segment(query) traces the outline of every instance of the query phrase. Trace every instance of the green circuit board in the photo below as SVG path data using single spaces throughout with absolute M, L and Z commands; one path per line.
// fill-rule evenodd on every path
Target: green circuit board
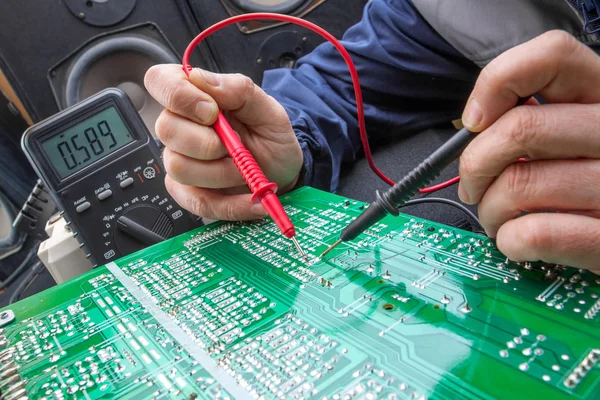
M 406 215 L 386 218 L 352 243 L 343 243 L 321 260 L 318 256 L 338 238 L 340 230 L 369 205 L 309 188 L 302 188 L 281 198 L 310 260 L 306 262 L 269 219 L 244 223 L 216 222 L 125 257 L 1 310 L 15 320 L 0 328 L 0 387 L 6 399 L 224 399 L 228 398 L 301 399 L 446 399 L 469 398 L 496 399 L 600 399 L 600 276 L 565 266 L 511 262 L 501 255 L 487 237 Z

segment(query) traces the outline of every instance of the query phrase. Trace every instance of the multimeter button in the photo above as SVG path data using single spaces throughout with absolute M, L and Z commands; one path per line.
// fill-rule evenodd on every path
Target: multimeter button
M 146 179 L 154 179 L 156 175 L 156 170 L 152 167 L 147 167 L 143 170 L 143 174 Z
M 121 188 L 125 188 L 129 186 L 134 183 L 134 179 L 132 177 L 128 177 L 130 178 L 125 179 L 120 182 L 120 186 Z
M 76 207 L 76 211 L 79 213 L 80 213 L 86 210 L 91 207 L 91 204 L 89 202 L 86 202 L 82 203 Z
M 98 194 L 97 198 L 100 200 L 104 200 L 112 195 L 112 191 L 110 190 L 106 190 Z

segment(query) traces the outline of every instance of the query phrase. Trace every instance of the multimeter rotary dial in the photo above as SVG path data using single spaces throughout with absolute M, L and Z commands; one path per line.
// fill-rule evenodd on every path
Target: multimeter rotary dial
M 128 254 L 160 242 L 172 236 L 174 231 L 173 225 L 169 217 L 159 209 L 149 205 L 140 205 L 127 209 L 116 221 L 114 235 L 114 241 L 118 250 L 122 254 Z

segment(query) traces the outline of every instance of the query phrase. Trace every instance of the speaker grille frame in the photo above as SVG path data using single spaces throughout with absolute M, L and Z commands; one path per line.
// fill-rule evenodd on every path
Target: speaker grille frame
M 236 8 L 244 10 L 246 12 L 267 12 L 285 14 L 290 14 L 295 11 L 302 6 L 306 5 L 307 0 L 280 0 L 282 3 L 275 5 L 264 5 L 256 4 L 256 2 L 264 1 L 266 0 L 227 0 L 233 4 Z

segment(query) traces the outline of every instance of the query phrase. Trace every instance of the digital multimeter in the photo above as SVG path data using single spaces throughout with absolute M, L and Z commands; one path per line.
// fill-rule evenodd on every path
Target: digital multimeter
M 29 128 L 23 135 L 22 146 L 30 162 L 50 192 L 92 264 L 100 265 L 202 225 L 201 219 L 182 209 L 167 192 L 164 183 L 164 171 L 158 147 L 129 98 L 120 89 L 106 89 L 59 113 Z

